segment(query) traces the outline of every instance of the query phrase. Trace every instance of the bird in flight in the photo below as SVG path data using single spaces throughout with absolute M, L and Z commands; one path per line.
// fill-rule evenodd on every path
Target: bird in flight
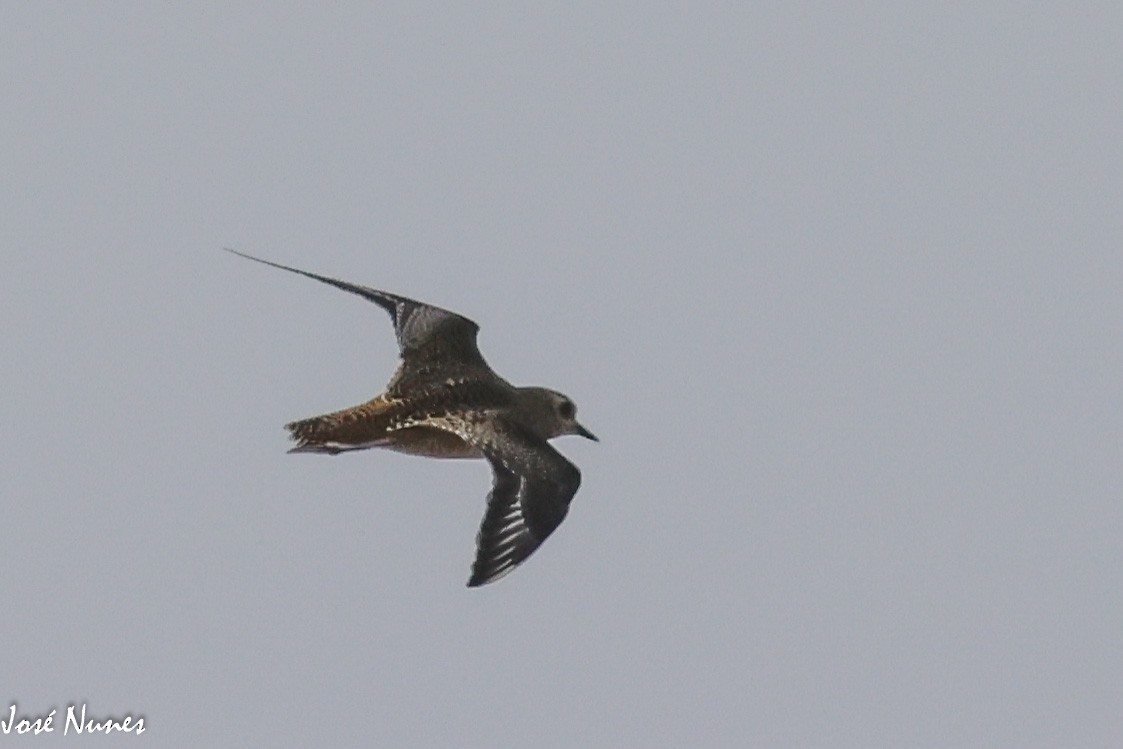
M 498 580 L 528 558 L 561 523 L 580 484 L 580 471 L 547 442 L 554 437 L 573 434 L 597 441 L 596 437 L 576 421 L 576 406 L 567 395 L 543 387 L 515 387 L 491 370 L 477 348 L 478 324 L 458 314 L 408 298 L 275 263 L 227 248 L 233 254 L 316 280 L 372 301 L 390 313 L 402 360 L 383 393 L 358 406 L 286 424 L 295 445 L 289 452 L 334 454 L 377 447 L 434 458 L 485 458 L 493 469 L 493 483 L 476 540 L 477 552 L 467 586 L 475 587 Z

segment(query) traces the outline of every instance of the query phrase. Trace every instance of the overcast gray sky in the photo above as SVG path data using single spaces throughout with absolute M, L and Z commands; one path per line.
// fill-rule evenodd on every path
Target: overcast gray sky
M 6 2 L 0 8 L 0 534 L 0 707 L 34 715 L 85 701 L 94 715 L 144 714 L 146 746 L 641 747 L 1117 747 L 1123 744 L 1123 341 L 1123 152 L 1123 7 L 1118 3 L 908 2 L 729 4 L 199 4 Z M 478 320 L 483 353 L 508 380 L 567 391 L 600 444 L 565 437 L 554 444 L 583 470 L 583 484 L 561 529 L 516 573 L 479 591 L 464 587 L 491 474 L 483 462 L 425 460 L 384 452 L 289 457 L 282 423 L 371 398 L 397 365 L 392 330 L 382 311 L 347 294 L 222 253 L 223 246 L 430 301 Z M 55 734 L 11 743 L 50 746 L 80 740 Z

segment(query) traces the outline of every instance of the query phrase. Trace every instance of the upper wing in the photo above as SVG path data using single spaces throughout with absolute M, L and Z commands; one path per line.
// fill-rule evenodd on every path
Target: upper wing
M 488 505 L 477 536 L 477 552 L 468 586 L 479 586 L 501 578 L 530 556 L 561 523 L 580 484 L 580 471 L 549 444 L 502 420 L 492 420 L 485 432 L 488 438 L 470 440 L 479 446 L 490 463 L 494 474 L 493 487 L 488 496 Z
M 415 300 L 290 267 L 226 248 L 229 252 L 248 259 L 311 278 L 360 296 L 379 305 L 391 315 L 403 363 L 387 388 L 392 393 L 404 382 L 408 384 L 483 372 L 492 373 L 478 349 L 476 339 L 479 328 L 475 322 L 456 313 Z

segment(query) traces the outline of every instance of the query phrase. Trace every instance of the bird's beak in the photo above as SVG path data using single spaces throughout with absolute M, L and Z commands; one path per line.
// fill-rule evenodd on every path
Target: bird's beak
M 575 431 L 574 433 L 587 439 L 594 441 L 599 441 L 599 439 L 592 433 L 580 424 L 575 424 Z

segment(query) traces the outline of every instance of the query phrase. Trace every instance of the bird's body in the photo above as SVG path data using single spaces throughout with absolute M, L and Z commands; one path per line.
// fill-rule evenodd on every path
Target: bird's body
M 404 453 L 435 458 L 483 458 L 483 453 L 455 433 L 424 423 L 432 420 L 446 418 L 458 409 L 457 400 L 467 388 L 450 387 L 446 390 L 440 387 L 414 397 L 392 398 L 384 393 L 360 405 L 323 415 L 297 421 L 286 425 L 297 444 L 290 452 L 319 452 L 331 454 L 374 447 L 381 447 Z M 495 398 L 488 405 L 495 409 L 504 407 L 503 399 Z
M 442 458 L 486 458 L 492 466 L 494 481 L 486 513 L 477 536 L 477 554 L 469 586 L 495 581 L 526 559 L 561 522 L 580 483 L 580 471 L 548 444 L 547 440 L 567 433 L 597 439 L 575 420 L 575 406 L 567 396 L 547 388 L 513 386 L 490 369 L 476 347 L 477 324 L 459 315 L 421 302 L 292 268 L 230 250 L 243 257 L 321 281 L 379 304 L 391 314 L 403 360 L 383 393 L 358 406 L 286 424 L 296 445 L 290 452 L 334 454 L 377 447 L 420 456 Z

